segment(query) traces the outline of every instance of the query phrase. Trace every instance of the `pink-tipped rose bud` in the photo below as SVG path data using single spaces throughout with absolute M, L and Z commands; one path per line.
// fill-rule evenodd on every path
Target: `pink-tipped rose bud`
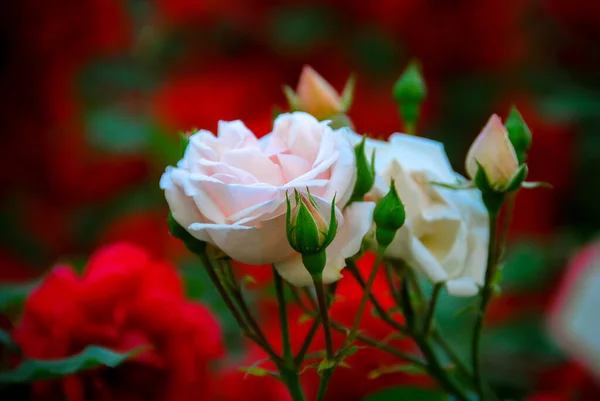
M 318 119 L 326 119 L 344 112 L 344 108 L 341 97 L 335 89 L 319 74 L 314 69 L 309 66 L 304 66 L 299 81 L 296 91 L 297 103 L 300 109 L 314 116 Z
M 508 136 L 508 132 L 499 117 L 494 114 L 480 133 L 471 146 L 468 152 L 466 160 L 466 170 L 471 179 L 475 179 L 479 168 L 483 168 L 490 186 L 494 191 L 503 192 L 508 188 L 519 169 L 519 164 L 515 150 Z

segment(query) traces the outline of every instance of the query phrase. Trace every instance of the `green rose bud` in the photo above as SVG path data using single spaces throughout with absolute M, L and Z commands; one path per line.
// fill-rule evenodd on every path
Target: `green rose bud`
M 405 124 L 407 133 L 414 134 L 414 130 L 419 118 L 420 107 L 426 96 L 427 92 L 426 85 L 420 72 L 418 64 L 413 61 L 408 66 L 395 84 L 393 90 L 393 97 L 398 105 L 401 116 Z
M 513 106 L 510 111 L 505 123 L 505 127 L 508 132 L 509 139 L 515 150 L 519 164 L 525 163 L 527 153 L 531 146 L 532 142 L 532 133 L 519 111 Z
M 390 245 L 398 229 L 402 227 L 406 218 L 404 206 L 397 193 L 394 180 L 392 180 L 389 191 L 383 198 L 378 201 L 374 211 L 373 218 L 376 225 L 375 235 L 380 246 L 386 247 Z
M 295 190 L 295 205 L 293 208 L 289 198 L 286 194 L 287 207 L 286 218 L 286 228 L 287 238 L 290 245 L 294 250 L 302 255 L 303 261 L 305 266 L 311 275 L 321 274 L 325 266 L 326 259 L 325 250 L 331 243 L 336 235 L 338 222 L 335 213 L 335 195 L 331 205 L 331 213 L 329 223 L 324 217 L 314 199 L 307 188 L 307 195 L 302 194 Z

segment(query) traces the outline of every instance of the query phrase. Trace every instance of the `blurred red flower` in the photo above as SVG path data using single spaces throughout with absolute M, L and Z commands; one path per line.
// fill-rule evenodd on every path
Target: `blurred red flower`
M 33 399 L 58 400 L 197 400 L 199 394 L 210 394 L 212 385 L 209 363 L 224 352 L 219 325 L 207 307 L 187 301 L 184 297 L 183 285 L 174 268 L 168 263 L 151 259 L 143 249 L 122 242 L 103 248 L 92 255 L 81 277 L 67 266 L 56 267 L 26 301 L 24 313 L 13 333 L 25 356 L 42 359 L 54 359 L 72 355 L 92 344 L 104 346 L 117 351 L 127 351 L 139 346 L 145 346 L 149 348 L 115 369 L 96 369 L 55 381 L 34 383 Z

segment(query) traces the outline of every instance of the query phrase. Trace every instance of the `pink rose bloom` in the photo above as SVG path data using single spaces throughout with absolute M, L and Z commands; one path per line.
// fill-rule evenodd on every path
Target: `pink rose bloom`
M 302 263 L 301 256 L 291 248 L 286 237 L 286 193 L 292 194 L 294 189 L 306 193 L 308 187 L 325 218 L 329 218 L 331 202 L 336 195 L 335 211 L 339 225 L 335 239 L 327 249 L 327 261 L 323 276 L 324 282 L 329 283 L 339 279 L 346 259 L 358 253 L 363 238 L 371 226 L 374 202 L 356 202 L 346 206 L 352 193 L 356 179 L 356 162 L 353 148 L 348 139 L 347 129 L 332 130 L 326 121 L 322 122 L 303 112 L 281 114 L 275 121 L 273 131 L 259 140 L 241 121 L 220 122 L 217 136 L 203 129 L 191 136 L 185 154 L 176 167 L 168 167 L 160 182 L 175 220 L 196 238 L 216 246 L 233 259 L 248 264 L 273 264 L 287 281 L 298 286 L 310 285 L 312 280 Z

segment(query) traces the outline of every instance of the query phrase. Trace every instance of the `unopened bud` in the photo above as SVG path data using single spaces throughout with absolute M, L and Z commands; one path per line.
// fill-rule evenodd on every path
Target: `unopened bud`
M 492 115 L 488 122 L 471 146 L 468 152 L 466 160 L 466 171 L 481 191 L 507 192 L 512 185 L 515 177 L 520 170 L 519 164 L 515 150 L 508 136 L 508 132 L 497 115 Z M 480 169 L 485 173 L 485 177 L 489 188 L 486 188 L 483 181 L 475 179 Z
M 420 107 L 426 96 L 427 92 L 426 85 L 416 62 L 411 62 L 394 85 L 393 92 L 393 97 L 398 105 L 401 116 L 405 124 L 407 133 L 414 134 L 414 130 L 419 118 Z
M 532 144 L 532 134 L 530 129 L 519 112 L 514 105 L 511 109 L 507 119 L 506 118 L 505 126 L 508 132 L 509 139 L 515 150 L 519 164 L 525 163 L 526 156 Z
M 295 190 L 295 204 L 293 208 L 289 198 L 286 194 L 287 207 L 286 222 L 286 229 L 288 241 L 291 247 L 297 252 L 303 255 L 305 266 L 312 275 L 316 274 L 320 274 L 325 266 L 325 249 L 332 243 L 337 231 L 337 219 L 335 213 L 335 196 L 332 201 L 331 206 L 331 213 L 329 221 L 326 220 L 311 194 L 307 190 L 307 195 L 302 194 Z
M 390 245 L 393 240 L 397 230 L 403 226 L 406 218 L 404 206 L 397 193 L 394 180 L 392 179 L 389 192 L 382 198 L 378 201 L 373 214 L 373 219 L 376 225 L 375 235 L 380 246 L 386 247 Z
M 352 123 L 345 114 L 350 107 L 352 102 L 354 86 L 354 78 L 350 77 L 341 96 L 319 73 L 309 66 L 305 66 L 302 71 L 296 91 L 287 86 L 284 87 L 284 93 L 292 110 L 304 111 L 312 115 L 319 120 L 332 120 L 332 124 L 341 127 L 347 126 L 352 127 Z

